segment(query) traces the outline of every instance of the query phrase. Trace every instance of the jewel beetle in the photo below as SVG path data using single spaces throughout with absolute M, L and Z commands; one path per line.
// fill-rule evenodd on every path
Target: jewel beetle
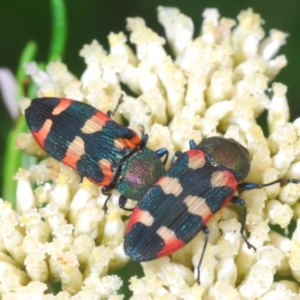
M 230 202 L 242 206 L 243 212 L 241 234 L 248 247 L 255 249 L 250 243 L 244 233 L 246 217 L 246 206 L 244 200 L 235 195 L 236 191 L 256 189 L 278 183 L 300 183 L 298 179 L 281 179 L 265 184 L 259 184 L 247 182 L 239 183 L 248 175 L 250 168 L 250 158 L 248 150 L 234 140 L 221 137 L 211 137 L 204 140 L 197 146 L 193 140 L 190 141 L 190 150 L 183 153 L 179 152 L 174 153 L 176 160 L 172 162 L 170 169 L 161 177 L 154 184 L 137 204 L 128 222 L 124 242 L 124 252 L 135 261 L 141 262 L 148 261 L 174 253 L 188 243 L 202 230 L 205 234 L 205 240 L 204 245 L 197 268 L 197 282 L 200 283 L 200 268 L 208 241 L 209 233 L 206 224 L 215 213 Z
M 111 119 L 110 113 L 106 114 L 87 104 L 72 99 L 44 97 L 32 100 L 25 111 L 26 120 L 30 130 L 39 145 L 51 156 L 57 160 L 74 169 L 94 183 L 103 187 L 102 192 L 109 196 L 111 191 L 115 188 L 121 193 L 119 204 L 124 210 L 127 197 L 137 201 L 144 195 L 149 188 L 165 171 L 164 165 L 168 156 L 167 148 L 160 149 L 155 152 L 146 147 L 148 136 L 142 131 L 141 138 L 132 130 L 117 123 Z M 160 159 L 165 155 L 164 162 Z M 106 201 L 103 209 L 106 210 Z

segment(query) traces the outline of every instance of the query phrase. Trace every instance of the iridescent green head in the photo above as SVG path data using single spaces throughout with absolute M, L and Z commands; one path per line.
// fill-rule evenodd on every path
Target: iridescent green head
M 217 166 L 221 166 L 231 171 L 239 182 L 245 178 L 249 172 L 250 168 L 250 158 L 248 150 L 236 141 L 232 139 L 227 139 L 223 137 L 211 137 L 202 141 L 197 147 L 199 149 L 205 151 L 207 155 L 209 160 L 213 165 Z
M 165 168 L 163 163 L 158 155 L 153 151 L 146 147 L 139 151 L 138 151 L 132 156 L 126 159 L 126 160 L 122 167 L 121 174 L 119 175 L 118 182 L 116 189 L 124 196 L 131 199 L 135 200 L 139 200 L 143 197 L 154 182 L 164 174 Z

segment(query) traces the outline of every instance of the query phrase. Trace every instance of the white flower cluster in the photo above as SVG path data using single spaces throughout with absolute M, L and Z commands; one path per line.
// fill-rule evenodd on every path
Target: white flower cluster
M 219 135 L 235 139 L 249 150 L 251 157 L 251 170 L 246 180 L 261 183 L 269 182 L 281 177 L 300 178 L 300 118 L 289 124 L 289 109 L 286 97 L 286 86 L 280 83 L 268 84 L 287 63 L 284 55 L 275 56 L 288 35 L 273 29 L 267 38 L 261 26 L 263 20 L 250 9 L 239 13 L 237 25 L 234 20 L 220 17 L 216 9 L 205 9 L 200 34 L 194 39 L 194 26 L 192 20 L 175 8 L 158 7 L 158 19 L 165 29 L 166 39 L 149 29 L 142 18 L 127 18 L 127 28 L 130 32 L 130 41 L 136 48 L 135 53 L 128 44 L 124 33 L 109 34 L 110 51 L 106 52 L 97 41 L 83 47 L 80 53 L 87 66 L 80 80 L 70 73 L 62 62 L 50 63 L 44 72 L 35 63 L 28 64 L 25 68 L 39 88 L 38 97 L 49 96 L 64 97 L 86 102 L 105 112 L 116 107 L 121 94 L 124 98 L 115 115 L 117 121 L 128 120 L 130 127 L 139 132 L 141 124 L 149 136 L 148 146 L 154 150 L 166 146 L 171 154 L 176 150 L 187 151 L 190 138 L 198 143 L 205 137 Z M 116 293 L 123 282 L 115 275 L 107 275 L 109 271 L 122 267 L 130 260 L 124 253 L 122 244 L 125 226 L 122 217 L 129 214 L 117 207 L 118 195 L 115 191 L 106 216 L 102 210 L 105 198 L 97 187 L 66 167 L 51 159 L 47 158 L 29 170 L 20 170 L 15 177 L 18 182 L 17 198 L 18 204 L 17 213 L 8 203 L 0 201 L 0 244 L 1 248 L 0 291 L 2 299 L 30 299 L 123 299 Z M 129 286 L 133 293 L 132 299 L 289 299 L 300 299 L 298 282 L 285 280 L 274 282 L 274 274 L 293 276 L 300 283 L 300 185 L 287 184 L 282 187 L 278 184 L 263 189 L 243 192 L 241 196 L 246 202 L 248 209 L 246 227 L 250 242 L 257 248 L 256 252 L 247 248 L 240 235 L 239 215 L 230 207 L 222 209 L 209 221 L 210 239 L 201 269 L 201 285 L 196 284 L 193 272 L 198 262 L 205 238 L 201 232 L 191 243 L 170 257 L 142 264 L 145 276 L 141 278 L 131 277 Z M 17 141 L 18 147 L 36 155 L 40 154 L 29 135 L 22 134 Z M 291 239 L 271 230 L 268 224 L 276 224 L 285 230 L 292 220 L 298 220 Z M 267 139 L 255 118 L 268 109 L 268 128 L 270 133 Z M 61 282 L 61 292 L 56 295 L 52 294 L 50 282 Z M 164 45 L 167 40 L 173 52 L 173 58 L 166 52 Z M 136 97 L 126 94 L 122 89 L 122 84 L 126 86 Z

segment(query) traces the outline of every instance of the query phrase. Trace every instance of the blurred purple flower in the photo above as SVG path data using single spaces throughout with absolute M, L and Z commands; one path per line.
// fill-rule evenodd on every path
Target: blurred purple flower
M 9 113 L 14 120 L 18 117 L 19 113 L 19 109 L 17 103 L 17 84 L 15 78 L 13 74 L 9 69 L 5 68 L 0 68 L 0 91 L 6 107 Z

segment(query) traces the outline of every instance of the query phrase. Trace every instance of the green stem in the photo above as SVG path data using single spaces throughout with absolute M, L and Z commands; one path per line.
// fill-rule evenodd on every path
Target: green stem
M 61 59 L 63 55 L 66 43 L 67 29 L 67 22 L 65 5 L 63 0 L 51 0 L 52 10 L 52 34 L 50 46 L 49 61 L 55 61 Z
M 15 208 L 16 201 L 15 196 L 17 183 L 13 179 L 14 174 L 17 172 L 18 168 L 22 166 L 24 167 L 29 164 L 30 157 L 26 154 L 15 148 L 15 143 L 16 139 L 19 134 L 26 131 L 27 127 L 24 116 L 20 116 L 14 128 L 8 135 L 6 144 L 5 149 L 4 160 L 3 173 L 3 199 L 11 202 L 14 208 Z M 32 61 L 36 53 L 37 47 L 36 43 L 31 41 L 26 46 L 22 52 L 17 73 L 17 77 L 18 99 L 24 96 L 23 84 L 26 77 L 24 70 L 24 63 Z
M 25 131 L 27 126 L 23 114 L 18 120 L 14 129 L 8 134 L 5 152 L 4 157 L 4 163 L 3 170 L 4 174 L 3 179 L 3 199 L 8 201 L 12 203 L 13 208 L 16 208 L 16 192 L 17 182 L 13 178 L 13 177 L 21 166 L 29 165 L 25 162 L 29 162 L 30 158 L 28 155 L 15 148 L 15 142 L 17 137 L 20 133 Z
M 20 98 L 25 96 L 24 87 L 24 81 L 26 78 L 26 76 L 24 68 L 24 63 L 32 61 L 36 54 L 37 50 L 37 44 L 33 41 L 29 41 L 31 42 L 28 42 L 23 51 L 20 58 L 19 63 L 19 64 L 16 76 L 17 82 L 17 99 L 21 99 Z

